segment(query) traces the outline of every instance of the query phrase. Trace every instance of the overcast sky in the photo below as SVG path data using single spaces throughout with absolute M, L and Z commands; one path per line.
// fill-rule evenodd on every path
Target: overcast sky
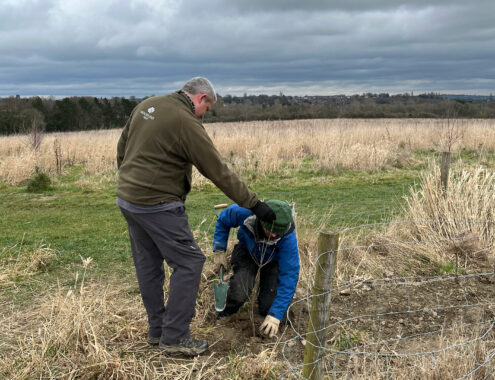
M 410 1 L 388 0 L 183 0 L 0 0 L 0 96 L 19 95 L 23 96 L 40 95 L 67 96 L 73 95 L 137 97 L 162 94 L 178 89 L 190 77 L 199 75 L 209 77 L 220 95 L 264 94 L 310 95 L 359 94 L 364 92 L 413 93 L 433 92 L 448 93 L 483 94 L 495 93 L 495 0 L 422 0 Z

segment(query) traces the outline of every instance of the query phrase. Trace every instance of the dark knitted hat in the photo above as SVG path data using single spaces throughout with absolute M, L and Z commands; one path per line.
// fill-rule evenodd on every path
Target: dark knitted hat
M 276 220 L 272 223 L 268 223 L 264 221 L 260 221 L 262 226 L 267 230 L 278 235 L 283 235 L 288 232 L 293 221 L 292 214 L 292 208 L 287 202 L 278 200 L 269 200 L 265 202 L 274 212 L 276 216 Z

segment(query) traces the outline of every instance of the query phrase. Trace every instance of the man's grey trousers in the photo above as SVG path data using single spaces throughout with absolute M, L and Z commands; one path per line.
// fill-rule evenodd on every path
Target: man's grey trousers
M 171 344 L 190 337 L 189 327 L 195 311 L 195 305 L 203 266 L 205 258 L 193 236 L 188 223 L 188 218 L 183 205 L 169 210 L 152 213 L 133 213 L 121 208 L 122 213 L 127 221 L 133 258 L 142 299 L 147 312 L 149 325 L 149 335 L 153 337 L 161 337 L 161 342 Z M 169 294 L 166 308 L 164 304 L 164 298 L 163 287 L 165 278 L 163 260 L 173 269 L 169 284 Z

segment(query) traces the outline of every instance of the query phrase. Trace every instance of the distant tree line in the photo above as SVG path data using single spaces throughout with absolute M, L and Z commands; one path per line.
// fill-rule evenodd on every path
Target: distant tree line
M 495 118 L 495 101 L 492 96 L 453 99 L 433 93 L 417 95 L 407 94 L 396 95 L 367 93 L 367 94 L 348 96 L 341 95 L 331 96 L 288 96 L 281 94 L 277 96 L 259 95 L 246 95 L 242 97 L 227 96 L 219 97 L 218 102 L 207 117 L 207 121 L 279 120 L 292 119 L 333 118 L 451 118 L 455 117 L 464 118 Z
M 47 132 L 68 131 L 78 131 L 116 128 L 124 125 L 133 108 L 138 104 L 139 100 L 135 98 L 116 98 L 74 97 L 59 99 L 34 97 L 26 98 L 16 97 L 0 98 L 0 134 L 26 133 L 36 128 Z
M 495 101 L 492 96 L 486 97 L 464 97 L 455 98 L 442 96 L 434 93 L 417 95 L 409 94 L 392 95 L 367 93 L 367 94 L 348 96 L 341 95 L 331 96 L 302 96 L 270 95 L 218 96 L 218 101 L 211 111 L 205 116 L 205 122 L 227 122 L 257 120 L 275 120 L 328 118 L 495 118 Z M 0 98 L 0 134 L 26 133 L 34 130 L 50 132 L 63 131 L 79 131 L 101 129 L 119 128 L 123 126 L 134 107 L 142 100 L 134 97 L 124 98 L 69 97 L 61 99 L 34 97 L 24 98 L 16 95 L 15 97 Z

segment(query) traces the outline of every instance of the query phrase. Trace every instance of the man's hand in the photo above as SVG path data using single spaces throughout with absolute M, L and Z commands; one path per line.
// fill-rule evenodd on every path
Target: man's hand
M 275 336 L 277 334 L 280 322 L 281 321 L 274 317 L 273 316 L 267 315 L 264 321 L 260 327 L 260 333 L 271 338 Z
M 214 261 L 213 259 L 214 264 L 214 268 L 215 272 L 219 273 L 221 265 L 222 266 L 224 266 L 224 272 L 227 268 L 226 252 L 222 251 L 214 251 Z
M 273 222 L 276 218 L 276 216 L 273 210 L 265 203 L 259 200 L 256 204 L 252 209 L 253 213 L 257 216 L 256 217 L 265 222 L 269 223 L 273 223 Z

